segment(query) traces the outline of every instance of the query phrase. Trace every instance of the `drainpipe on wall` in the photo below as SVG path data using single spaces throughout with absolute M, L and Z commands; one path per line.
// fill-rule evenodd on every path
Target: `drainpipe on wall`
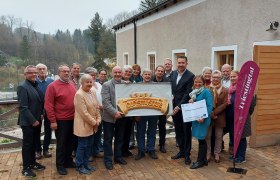
M 134 63 L 137 64 L 137 31 L 136 26 L 136 22 L 135 18 L 133 22 L 134 26 Z

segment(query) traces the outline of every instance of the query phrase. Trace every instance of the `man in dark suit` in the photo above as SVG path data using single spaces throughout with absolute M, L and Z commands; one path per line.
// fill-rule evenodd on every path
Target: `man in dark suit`
M 36 162 L 35 155 L 35 150 L 36 140 L 40 134 L 40 126 L 39 126 L 42 121 L 44 99 L 43 95 L 39 89 L 36 80 L 37 71 L 35 66 L 30 65 L 25 68 L 24 73 L 26 79 L 18 86 L 17 91 L 19 107 L 19 114 L 18 123 L 21 127 L 23 135 L 22 148 L 22 154 L 23 166 L 22 175 L 29 177 L 34 177 L 37 175 L 31 169 L 40 170 L 44 170 L 46 167 Z
M 184 104 L 188 102 L 190 98 L 189 94 L 192 90 L 192 89 L 194 74 L 188 70 L 187 71 L 187 66 L 188 62 L 187 57 L 183 56 L 181 56 L 177 58 L 177 71 L 174 71 L 172 77 L 172 83 L 173 105 L 174 109 L 173 112 L 173 116 L 172 116 L 175 128 L 176 138 L 176 142 L 178 143 L 180 151 L 174 156 L 170 157 L 173 159 L 185 158 L 185 164 L 188 165 L 191 163 L 190 157 L 191 143 L 192 138 L 191 129 L 192 122 L 190 122 L 184 123 L 183 120 L 181 108 L 181 104 Z

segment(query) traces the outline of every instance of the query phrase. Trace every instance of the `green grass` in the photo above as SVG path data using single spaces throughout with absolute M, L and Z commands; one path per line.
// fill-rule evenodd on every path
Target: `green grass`
M 5 144 L 10 143 L 15 141 L 10 139 L 5 138 L 1 138 L 0 136 L 0 144 Z

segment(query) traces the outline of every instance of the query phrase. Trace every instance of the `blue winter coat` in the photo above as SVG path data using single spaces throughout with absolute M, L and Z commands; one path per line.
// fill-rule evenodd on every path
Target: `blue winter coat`
M 208 132 L 208 128 L 211 122 L 211 114 L 213 107 L 213 100 L 212 95 L 209 89 L 207 88 L 205 88 L 198 96 L 197 94 L 196 101 L 199 101 L 205 99 L 207 108 L 208 116 L 208 118 L 204 119 L 204 122 L 202 123 L 198 123 L 197 121 L 193 121 L 192 124 L 192 136 L 199 140 L 204 140 Z

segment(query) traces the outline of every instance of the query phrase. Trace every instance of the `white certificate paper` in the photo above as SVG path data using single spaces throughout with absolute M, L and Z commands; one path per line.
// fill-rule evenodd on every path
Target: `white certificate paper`
M 208 114 L 206 104 L 206 102 L 203 98 L 203 100 L 192 103 L 184 104 L 181 105 L 183 116 L 183 121 L 186 122 L 194 121 L 200 119 L 209 117 L 208 116 Z

